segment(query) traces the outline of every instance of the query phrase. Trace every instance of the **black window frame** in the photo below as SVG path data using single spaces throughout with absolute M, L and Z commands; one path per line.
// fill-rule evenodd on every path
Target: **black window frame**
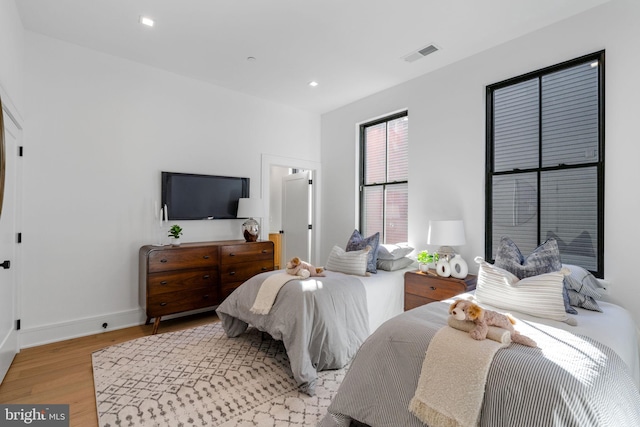
M 596 52 L 499 82 L 486 86 L 486 152 L 485 175 L 485 259 L 494 262 L 493 245 L 493 207 L 492 203 L 493 177 L 507 174 L 526 173 L 536 172 L 538 179 L 537 196 L 538 200 L 537 207 L 537 244 L 541 245 L 540 220 L 541 201 L 540 186 L 540 173 L 546 171 L 588 167 L 596 167 L 597 171 L 597 249 L 597 270 L 590 272 L 599 278 L 604 278 L 604 211 L 605 147 L 605 50 Z M 523 169 L 517 169 L 499 172 L 494 172 L 494 113 L 493 94 L 496 90 L 536 78 L 541 80 L 543 76 L 584 63 L 598 61 L 598 75 L 598 161 L 576 165 L 559 165 L 551 167 L 542 167 L 541 160 L 537 168 Z M 542 158 L 542 113 L 542 101 L 539 103 L 539 132 L 538 141 L 540 158 Z
M 359 166 L 359 230 L 364 232 L 364 211 L 363 207 L 365 202 L 364 197 L 365 192 L 363 188 L 381 186 L 385 189 L 390 186 L 406 184 L 408 187 L 408 179 L 406 180 L 376 183 L 369 184 L 365 184 L 366 170 L 366 154 L 365 133 L 367 128 L 373 126 L 383 123 L 389 122 L 400 118 L 409 116 L 407 109 L 366 123 L 360 124 L 359 133 L 359 153 L 360 157 Z M 386 243 L 386 231 L 383 226 L 380 236 L 380 243 Z M 385 217 L 384 210 L 386 205 L 386 201 L 383 201 L 383 218 Z M 383 219 L 383 224 L 386 222 Z M 382 193 L 386 195 L 385 191 Z M 408 217 L 407 222 L 408 225 Z

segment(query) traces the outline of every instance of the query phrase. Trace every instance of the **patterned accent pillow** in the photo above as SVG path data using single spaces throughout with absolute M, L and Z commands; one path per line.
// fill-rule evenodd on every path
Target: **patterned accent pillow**
M 333 246 L 324 269 L 341 273 L 362 276 L 369 276 L 367 269 L 367 263 L 369 255 L 371 251 L 370 247 L 360 250 L 347 252 L 338 246 Z
M 599 284 L 596 278 L 587 270 L 579 266 L 567 264 L 562 265 L 571 271 L 571 274 L 565 278 L 565 286 L 579 293 L 593 298 L 594 299 L 598 299 L 602 297 Z
M 512 273 L 520 279 L 561 270 L 562 266 L 559 249 L 556 240 L 552 238 L 546 241 L 535 249 L 530 255 L 525 258 L 515 243 L 508 237 L 502 237 L 495 259 L 495 265 Z M 563 287 L 563 302 L 567 313 L 574 314 L 578 314 L 576 310 L 571 305 L 567 291 Z
M 377 264 L 377 268 L 382 270 L 389 271 L 394 271 L 405 268 L 411 265 L 414 261 L 412 259 L 405 257 L 401 257 L 403 258 L 392 260 L 378 259 Z
M 410 246 L 404 246 L 393 244 L 379 244 L 378 251 L 377 260 L 399 260 L 413 252 L 414 248 Z
M 379 231 L 368 237 L 364 238 L 356 228 L 350 237 L 345 248 L 347 252 L 361 250 L 369 246 L 372 248 L 368 258 L 366 270 L 371 273 L 377 273 L 377 262 L 379 243 Z
M 569 288 L 568 293 L 571 305 L 583 308 L 589 310 L 593 311 L 602 312 L 602 310 L 597 303 L 594 298 L 583 294 L 573 290 Z
M 503 309 L 516 311 L 538 317 L 561 321 L 575 325 L 575 319 L 569 317 L 565 310 L 562 295 L 564 287 L 563 282 L 565 275 L 570 273 L 566 269 L 520 279 L 508 271 L 490 264 L 480 257 L 474 259 L 480 265 L 475 294 L 478 302 L 488 304 Z

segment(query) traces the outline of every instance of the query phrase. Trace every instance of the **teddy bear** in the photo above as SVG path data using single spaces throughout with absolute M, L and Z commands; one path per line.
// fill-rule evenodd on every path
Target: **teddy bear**
M 483 340 L 487 337 L 488 326 L 497 326 L 511 332 L 511 341 L 531 347 L 537 347 L 536 342 L 515 330 L 513 326 L 517 321 L 509 314 L 503 314 L 491 310 L 487 310 L 472 302 L 467 300 L 457 300 L 449 306 L 449 314 L 458 320 L 465 320 L 474 322 L 476 327 L 469 332 L 472 338 L 478 340 Z
M 298 257 L 293 257 L 286 265 L 286 272 L 291 275 L 300 276 L 304 278 L 313 277 L 320 277 L 325 276 L 323 267 L 315 267 L 309 263 L 303 261 Z

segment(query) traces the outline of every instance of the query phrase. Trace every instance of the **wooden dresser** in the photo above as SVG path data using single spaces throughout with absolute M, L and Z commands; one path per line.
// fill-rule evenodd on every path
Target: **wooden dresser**
M 404 277 L 405 291 L 405 298 L 404 307 L 405 311 L 425 304 L 450 298 L 461 293 L 468 292 L 476 288 L 477 275 L 468 275 L 463 279 L 459 279 L 451 277 L 446 278 L 439 276 L 434 272 L 425 273 L 418 271 L 410 271 L 405 273 Z
M 146 312 L 146 325 L 155 317 L 153 335 L 157 332 L 162 316 L 219 305 L 233 290 L 246 280 L 259 273 L 274 270 L 274 247 L 272 241 L 246 242 L 242 240 L 194 243 L 184 243 L 179 246 L 143 246 L 139 252 L 139 302 Z

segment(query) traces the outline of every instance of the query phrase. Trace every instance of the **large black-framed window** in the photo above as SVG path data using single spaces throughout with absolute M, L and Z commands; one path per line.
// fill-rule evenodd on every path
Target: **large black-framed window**
M 493 261 L 501 236 L 509 236 L 526 255 L 549 238 L 556 238 L 563 263 L 579 265 L 589 270 L 598 277 L 604 277 L 604 82 L 605 52 L 601 51 L 488 86 L 487 91 L 486 204 L 485 257 Z
M 368 236 L 380 231 L 380 242 L 390 244 L 408 241 L 408 112 L 404 111 L 377 120 L 360 125 L 360 233 Z

